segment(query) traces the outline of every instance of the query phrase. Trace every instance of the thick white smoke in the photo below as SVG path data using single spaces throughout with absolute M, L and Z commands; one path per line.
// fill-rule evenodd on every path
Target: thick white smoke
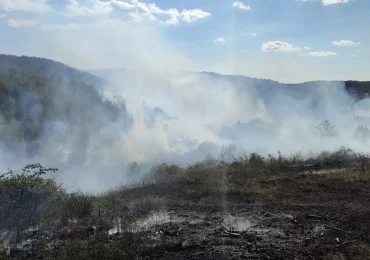
M 1 148 L 1 165 L 5 168 L 16 168 L 35 161 L 48 166 L 61 168 L 55 177 L 71 188 L 80 188 L 84 190 L 96 191 L 141 177 L 127 174 L 127 164 L 135 161 L 147 165 L 162 162 L 173 162 L 185 164 L 204 159 L 208 155 L 218 156 L 221 146 L 235 143 L 240 152 L 276 153 L 280 149 L 284 154 L 335 149 L 345 145 L 359 152 L 369 152 L 366 144 L 353 138 L 354 129 L 361 123 L 367 124 L 354 117 L 358 115 L 370 115 L 369 100 L 364 100 L 358 103 L 345 91 L 343 83 L 316 83 L 304 87 L 297 85 L 271 85 L 269 81 L 264 82 L 207 74 L 187 73 L 185 71 L 197 70 L 197 64 L 175 48 L 166 45 L 159 30 L 150 26 L 125 23 L 115 27 L 89 28 L 51 32 L 37 32 L 38 38 L 25 47 L 25 54 L 52 58 L 81 69 L 126 68 L 126 70 L 117 70 L 106 78 L 112 82 L 103 90 L 105 98 L 118 103 L 124 100 L 129 111 L 134 116 L 134 125 L 128 130 L 124 130 L 123 119 L 108 125 L 98 131 L 92 130 L 88 144 L 80 145 L 80 133 L 64 122 L 51 122 L 44 135 L 40 154 L 30 159 L 10 154 L 5 148 Z M 336 125 L 338 136 L 334 138 L 321 138 L 317 135 L 315 127 L 325 119 Z M 95 117 L 107 116 L 102 113 Z M 39 47 L 47 45 L 51 48 Z M 0 127 L 8 127 L 2 123 Z

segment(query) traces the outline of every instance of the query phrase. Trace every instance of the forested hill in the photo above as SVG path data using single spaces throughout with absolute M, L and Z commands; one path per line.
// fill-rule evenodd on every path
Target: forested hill
M 17 148 L 26 146 L 29 153 L 35 154 L 42 144 L 42 140 L 48 136 L 53 135 L 53 131 L 72 131 L 77 138 L 78 146 L 83 149 L 83 145 L 88 145 L 90 136 L 113 122 L 122 122 L 122 129 L 132 124 L 132 119 L 124 106 L 117 106 L 103 98 L 95 87 L 95 81 L 99 84 L 104 81 L 90 74 L 73 69 L 63 64 L 44 59 L 25 57 L 19 57 L 4 55 L 0 55 L 0 143 L 4 144 L 9 148 Z M 58 124 L 59 129 L 52 129 Z
M 48 59 L 35 57 L 21 56 L 10 55 L 0 54 L 0 70 L 5 72 L 11 69 L 31 75 L 42 76 L 47 77 L 49 80 L 62 82 L 66 84 L 73 80 L 83 82 L 89 85 L 93 85 L 95 88 L 100 89 L 102 88 L 104 84 L 108 84 L 105 80 L 94 75 L 90 73 L 70 67 L 60 62 L 55 61 Z

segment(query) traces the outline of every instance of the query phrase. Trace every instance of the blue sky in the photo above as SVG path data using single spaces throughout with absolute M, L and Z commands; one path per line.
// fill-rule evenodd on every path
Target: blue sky
M 241 1 L 225 0 L 154 0 L 150 2 L 142 0 L 0 0 L 0 52 L 20 55 L 24 54 L 52 58 L 83 69 L 123 66 L 128 67 L 137 61 L 136 53 L 141 55 L 140 60 L 146 53 L 145 61 L 150 60 L 151 64 L 159 63 L 164 67 L 173 67 L 179 59 L 186 69 L 213 71 L 228 74 L 241 74 L 254 77 L 269 78 L 286 82 L 296 82 L 312 80 L 343 80 L 347 79 L 370 80 L 368 69 L 370 65 L 370 30 L 370 1 L 366 0 L 245 0 Z M 108 53 L 112 56 L 108 59 L 101 55 L 92 62 L 91 53 L 96 51 Z M 86 55 L 75 59 L 77 51 Z M 114 55 L 115 51 L 123 55 Z M 88 42 L 83 39 L 93 39 Z

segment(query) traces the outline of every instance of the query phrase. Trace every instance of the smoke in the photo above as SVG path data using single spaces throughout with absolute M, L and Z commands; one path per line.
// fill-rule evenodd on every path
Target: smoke
M 82 69 L 95 69 L 94 73 L 104 76 L 110 82 L 103 90 L 103 97 L 119 105 L 124 103 L 133 118 L 133 125 L 127 129 L 127 118 L 123 116 L 114 122 L 109 121 L 101 128 L 85 133 L 64 121 L 50 121 L 40 141 L 42 146 L 38 154 L 31 158 L 22 153 L 11 154 L 6 147 L 1 146 L 1 165 L 7 168 L 18 168 L 37 161 L 44 165 L 60 168 L 55 177 L 71 189 L 77 188 L 90 191 L 97 191 L 134 180 L 138 180 L 141 176 L 128 175 L 127 164 L 136 161 L 147 168 L 156 163 L 173 162 L 185 165 L 203 159 L 207 156 L 218 156 L 223 145 L 236 144 L 239 155 L 257 151 L 263 155 L 274 154 L 279 150 L 284 154 L 337 149 L 343 145 L 360 152 L 368 152 L 366 144 L 353 138 L 354 131 L 359 124 L 368 124 L 355 117 L 370 114 L 369 98 L 358 102 L 346 92 L 343 82 L 317 82 L 300 85 L 287 85 L 247 78 L 222 76 L 210 73 L 186 73 L 198 67 L 184 52 L 166 44 L 163 33 L 156 27 L 145 24 L 118 23 L 118 26 L 107 26 L 95 28 L 85 27 L 79 29 L 37 32 L 37 37 L 24 46 L 25 54 L 51 58 Z M 328 120 L 337 127 L 338 135 L 331 138 L 319 137 L 316 127 L 324 120 Z M 35 100 L 31 113 L 36 115 L 42 109 Z M 107 114 L 97 109 L 95 116 L 103 121 Z M 98 71 L 105 68 L 126 68 L 116 70 Z M 1 129 L 10 127 L 1 122 Z M 94 104 L 88 104 L 86 108 L 93 109 Z M 47 44 L 50 48 L 41 48 Z

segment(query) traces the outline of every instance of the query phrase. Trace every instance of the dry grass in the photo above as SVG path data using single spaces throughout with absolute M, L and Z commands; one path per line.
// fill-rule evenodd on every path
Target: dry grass
M 324 175 L 327 180 L 334 181 L 352 182 L 369 181 L 370 179 L 370 171 L 362 172 L 355 170 L 347 170 L 345 171 L 337 171 L 331 172 L 324 174 Z
M 280 155 L 276 158 L 270 156 L 266 158 L 253 154 L 245 158 L 239 158 L 227 163 L 222 161 L 202 162 L 185 168 L 181 168 L 174 165 L 167 166 L 162 164 L 153 168 L 144 182 L 127 187 L 121 187 L 93 197 L 81 193 L 75 194 L 65 194 L 58 207 L 59 219 L 77 218 L 82 221 L 93 225 L 100 221 L 110 224 L 115 219 L 133 214 L 145 214 L 151 211 L 164 209 L 174 206 L 185 206 L 193 208 L 194 205 L 201 207 L 217 207 L 225 196 L 232 194 L 251 196 L 277 201 L 281 204 L 288 200 L 294 201 L 298 195 L 310 202 L 329 201 L 332 196 L 332 192 L 338 192 L 334 186 L 330 192 L 323 188 L 318 184 L 330 185 L 339 182 L 353 183 L 370 181 L 370 164 L 368 158 L 355 156 L 351 151 L 344 149 L 332 154 L 328 153 L 321 154 L 318 158 L 309 160 L 311 164 L 325 165 L 325 169 L 335 169 L 339 166 L 357 164 L 359 170 L 334 171 L 325 173 L 321 175 L 302 175 L 298 173 L 308 170 L 303 165 L 307 163 L 295 157 L 284 157 Z M 129 243 L 119 242 L 107 243 L 94 236 L 75 240 L 68 240 L 64 247 L 58 248 L 58 254 L 49 259 L 138 259 L 143 251 L 142 245 L 146 243 L 136 236 L 128 232 L 126 236 L 134 241 Z M 366 244 L 357 244 L 352 250 L 352 257 L 344 259 L 370 259 L 356 257 L 370 255 L 370 247 Z M 337 259 L 339 255 L 334 253 L 333 255 L 327 255 L 328 259 Z M 322 189 L 319 197 L 315 192 Z M 4 259 L 0 254 L 0 260 Z M 291 167 L 298 164 L 298 167 Z

